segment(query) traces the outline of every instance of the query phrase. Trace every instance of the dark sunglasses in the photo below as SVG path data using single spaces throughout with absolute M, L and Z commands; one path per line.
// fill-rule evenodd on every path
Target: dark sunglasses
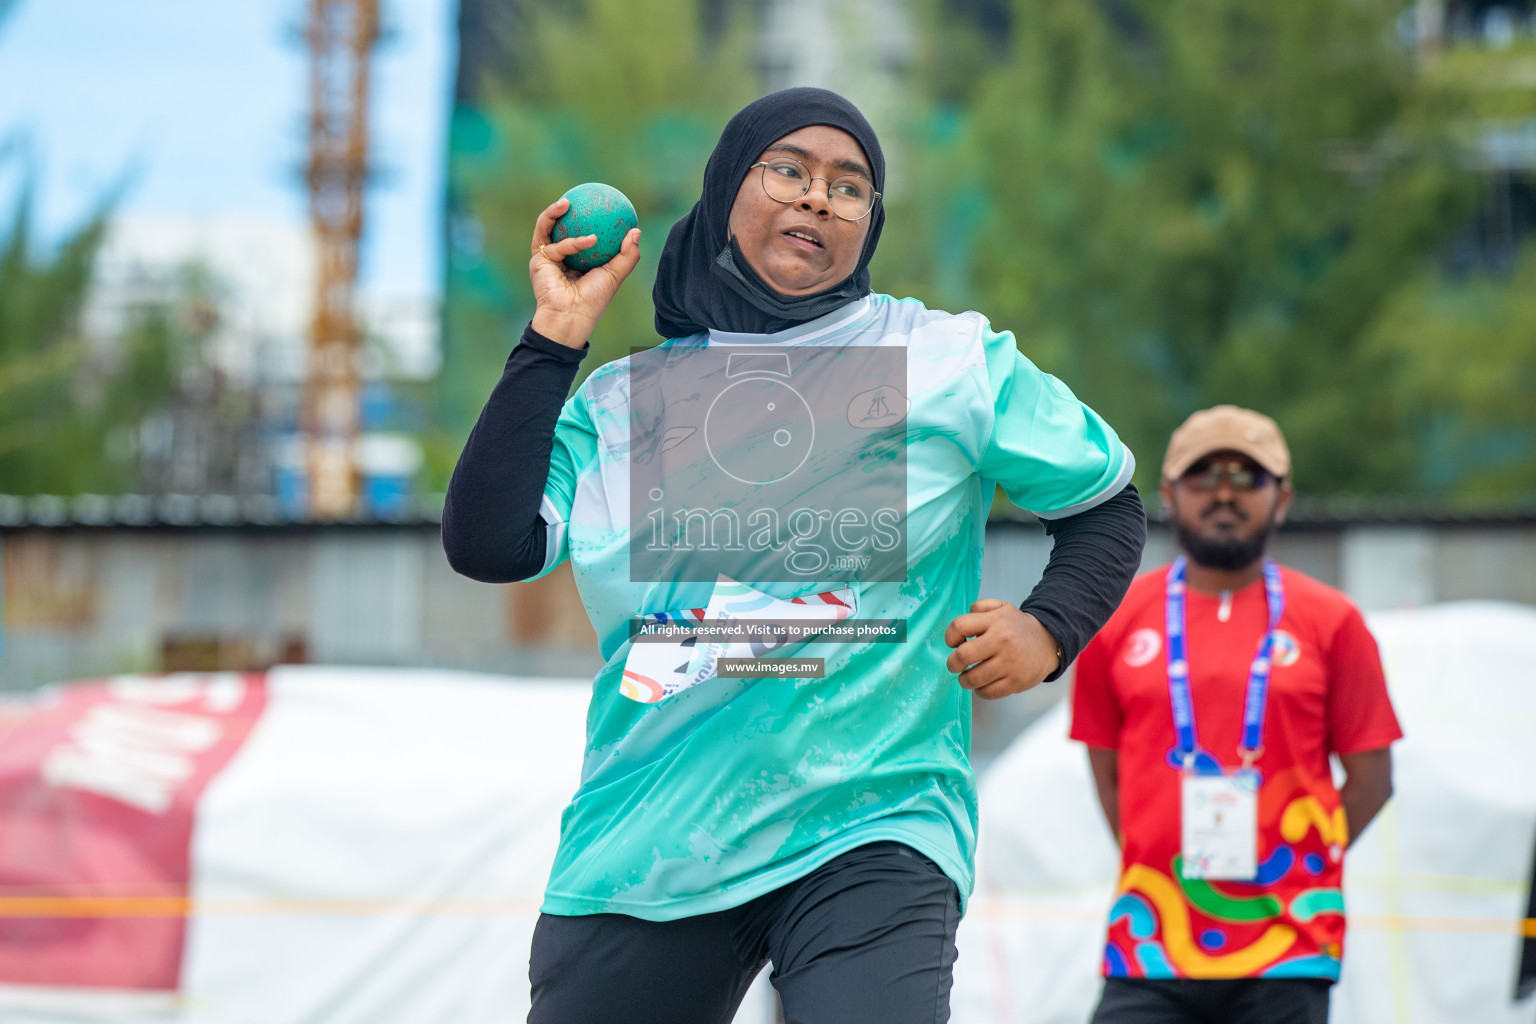
M 1270 472 L 1246 462 L 1234 460 L 1197 463 L 1180 478 L 1184 483 L 1197 491 L 1212 492 L 1218 489 L 1224 477 L 1232 488 L 1237 491 L 1251 491 L 1265 486 L 1275 477 Z

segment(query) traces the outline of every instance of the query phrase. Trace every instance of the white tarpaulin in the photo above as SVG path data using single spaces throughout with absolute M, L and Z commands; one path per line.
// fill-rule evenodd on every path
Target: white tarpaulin
M 154 682 L 127 676 L 106 684 L 66 687 L 0 720 L 0 1020 L 8 1024 L 54 1024 L 84 1020 L 168 1024 L 504 1024 L 527 1016 L 529 941 L 558 836 L 559 815 L 578 782 L 588 690 L 583 683 L 511 680 L 441 671 L 280 668 L 264 675 L 188 674 Z M 773 1020 L 772 996 L 760 977 L 737 1019 L 744 1024 Z
M 3 1024 L 106 1020 L 128 1024 L 502 1024 L 526 1016 L 528 941 L 555 844 L 559 814 L 577 782 L 588 692 L 585 684 L 515 681 L 450 672 L 292 668 L 255 676 L 197 675 L 64 689 L 0 719 L 0 1017 Z M 1350 926 L 1343 983 L 1334 995 L 1335 1024 L 1499 1024 L 1531 1021 L 1534 1009 L 1509 1003 L 1536 824 L 1536 609 L 1466 603 L 1372 617 L 1406 739 L 1396 747 L 1396 796 L 1346 860 Z M 1057 707 L 998 760 L 983 782 L 979 890 L 961 930 L 953 1019 L 959 1024 L 1083 1024 L 1096 998 L 1103 931 L 1117 856 L 1098 811 L 1082 747 L 1067 740 L 1065 707 Z M 738 1021 L 769 1022 L 773 1000 L 760 977 Z
M 1390 693 L 1407 738 L 1394 746 L 1395 796 L 1346 857 L 1345 890 L 1349 924 L 1343 977 L 1332 998 L 1334 1024 L 1530 1024 L 1536 1005 L 1511 1003 L 1536 825 L 1536 608 L 1479 601 L 1372 615 L 1367 620 L 1382 649 Z M 978 891 L 960 933 L 953 1020 L 958 1024 L 1085 1024 L 1097 999 L 1105 922 L 1114 887 L 1118 856 L 1099 809 L 1083 748 L 1067 739 L 1068 709 L 1063 703 L 1034 725 L 993 766 L 982 783 Z

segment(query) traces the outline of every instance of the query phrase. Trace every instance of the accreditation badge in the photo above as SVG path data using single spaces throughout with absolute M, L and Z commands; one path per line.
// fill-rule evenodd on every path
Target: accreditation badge
M 1231 773 L 1196 774 L 1186 771 L 1182 777 L 1182 876 L 1188 878 L 1252 881 L 1257 877 L 1257 802 L 1260 778 L 1258 770 L 1242 769 Z

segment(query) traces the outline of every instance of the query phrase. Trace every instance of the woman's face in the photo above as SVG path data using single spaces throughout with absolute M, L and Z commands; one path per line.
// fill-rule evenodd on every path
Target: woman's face
M 828 180 L 850 172 L 874 180 L 862 149 L 854 138 L 840 129 L 821 125 L 804 127 L 777 140 L 757 157 L 758 162 L 788 155 L 807 167 L 814 178 L 807 194 L 788 204 L 771 198 L 763 188 L 764 167 L 750 167 L 740 186 L 730 214 L 729 227 L 752 268 L 776 291 L 787 296 L 811 295 L 836 285 L 851 275 L 858 264 L 871 217 L 849 222 L 833 214 L 828 201 Z

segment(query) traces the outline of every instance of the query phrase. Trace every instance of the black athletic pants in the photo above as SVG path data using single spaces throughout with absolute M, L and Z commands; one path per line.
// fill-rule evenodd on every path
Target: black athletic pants
M 1173 980 L 1108 978 L 1092 1024 L 1327 1024 L 1331 982 L 1321 979 L 1291 979 Z
M 617 914 L 566 916 L 541 915 L 534 932 L 530 970 L 532 997 L 530 1024 L 729 1024 L 752 979 L 769 961 L 788 1024 L 943 1024 L 948 1021 L 959 899 L 954 883 L 931 861 L 902 844 L 883 842 L 853 849 L 797 881 L 734 909 L 666 922 L 652 922 Z

